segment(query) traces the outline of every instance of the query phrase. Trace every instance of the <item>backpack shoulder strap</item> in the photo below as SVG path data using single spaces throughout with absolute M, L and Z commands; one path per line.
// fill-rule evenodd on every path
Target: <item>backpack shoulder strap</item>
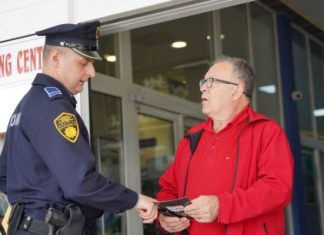
M 203 129 L 194 133 L 187 134 L 185 137 L 189 139 L 191 152 L 191 155 L 193 155 L 198 145 L 200 139 L 203 132 Z

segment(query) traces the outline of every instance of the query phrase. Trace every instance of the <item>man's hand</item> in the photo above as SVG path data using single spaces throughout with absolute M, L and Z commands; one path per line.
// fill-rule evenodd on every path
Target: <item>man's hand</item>
M 213 221 L 217 218 L 218 214 L 219 206 L 219 202 L 217 196 L 208 195 L 203 195 L 191 200 L 192 203 L 184 208 L 184 212 L 188 215 L 193 218 L 198 222 L 203 223 L 209 223 Z
M 160 214 L 159 219 L 160 224 L 163 229 L 168 232 L 171 233 L 179 232 L 185 229 L 190 225 L 190 221 L 188 218 L 184 217 L 181 218 L 175 217 L 166 216 L 162 214 Z
M 137 194 L 139 195 L 138 201 L 135 207 L 136 210 L 139 215 L 143 220 L 143 223 L 153 223 L 153 222 L 157 217 L 158 214 L 157 209 L 157 205 L 153 202 L 156 202 L 156 200 L 150 197 L 141 194 Z

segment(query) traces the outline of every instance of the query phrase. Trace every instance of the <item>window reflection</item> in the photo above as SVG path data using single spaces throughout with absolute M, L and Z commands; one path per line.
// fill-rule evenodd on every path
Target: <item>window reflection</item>
M 201 78 L 207 71 L 213 58 L 214 51 L 213 46 L 211 13 L 206 13 L 159 24 L 137 29 L 131 31 L 132 58 L 133 76 L 134 82 L 160 92 L 173 95 L 193 101 L 200 102 L 200 96 L 198 83 Z
M 314 93 L 315 109 L 313 113 L 316 119 L 316 125 L 317 129 L 318 137 L 320 140 L 324 140 L 324 92 L 323 94 L 324 86 L 324 48 L 318 44 L 312 41 L 310 41 L 311 56 L 312 72 L 314 88 Z
M 150 196 L 154 198 L 159 189 L 158 184 L 158 179 L 173 160 L 174 153 L 173 138 L 173 126 L 171 121 L 164 120 L 157 118 L 145 115 L 138 114 L 139 139 L 140 157 L 141 173 L 142 193 Z M 144 225 L 144 234 L 159 234 L 159 231 L 155 227 L 155 225 Z
M 94 92 L 91 92 L 91 107 L 92 141 L 93 150 L 97 158 L 97 167 L 99 172 L 106 177 L 114 180 L 115 181 L 121 182 L 121 163 L 123 138 L 122 133 L 121 100 L 115 97 Z M 106 212 L 102 218 L 98 221 L 97 234 L 114 235 L 120 235 L 122 232 L 122 227 L 121 225 L 123 216 L 113 213 Z
M 309 219 L 307 220 L 308 224 L 308 234 L 321 234 L 320 220 L 319 203 L 317 192 L 316 181 L 316 176 L 317 174 L 314 159 L 314 150 L 306 147 L 302 147 L 302 159 L 303 167 L 304 183 L 305 191 L 306 195 L 307 215 Z
M 302 93 L 302 99 L 297 101 L 298 114 L 300 130 L 301 134 L 309 136 L 313 136 L 312 123 L 313 118 L 312 117 L 312 113 L 310 97 L 309 75 L 308 71 L 307 60 L 306 43 L 304 35 L 294 30 L 292 35 L 293 47 L 293 55 L 295 83 L 296 89 Z
M 221 33 L 220 37 L 222 45 L 222 53 L 226 55 L 243 58 L 249 60 L 248 35 L 247 19 L 246 10 L 246 5 L 238 5 L 240 6 L 231 7 L 220 10 L 221 24 Z M 240 22 L 239 24 L 236 22 Z M 235 27 L 232 26 L 235 25 Z
M 95 68 L 97 72 L 103 73 L 109 75 L 113 77 L 119 77 L 119 69 L 118 40 L 118 35 L 116 34 L 114 35 L 109 35 L 103 36 L 99 38 L 99 54 L 102 56 L 103 60 L 95 62 Z
M 254 66 L 256 74 L 256 92 L 257 110 L 262 113 L 280 122 L 280 110 L 278 88 L 277 65 L 274 35 L 273 15 L 258 5 L 254 3 L 250 4 L 251 14 L 251 25 L 253 49 Z

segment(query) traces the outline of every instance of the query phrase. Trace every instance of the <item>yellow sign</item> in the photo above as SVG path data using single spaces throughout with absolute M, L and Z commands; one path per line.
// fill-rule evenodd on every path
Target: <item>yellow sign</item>
M 66 139 L 71 142 L 74 143 L 77 141 L 79 134 L 79 127 L 76 116 L 73 114 L 64 112 L 62 113 L 54 119 L 54 124 L 59 133 Z

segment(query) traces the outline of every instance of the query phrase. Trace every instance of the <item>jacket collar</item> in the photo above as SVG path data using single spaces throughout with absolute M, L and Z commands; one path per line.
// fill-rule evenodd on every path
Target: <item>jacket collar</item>
M 255 112 L 251 106 L 249 105 L 248 104 L 246 108 L 248 119 L 248 124 L 260 121 L 268 120 L 270 119 L 262 114 Z M 188 134 L 198 132 L 203 129 L 210 129 L 212 125 L 212 121 L 209 117 L 208 119 L 201 123 L 189 129 Z M 235 118 L 233 120 L 235 123 Z
M 35 78 L 32 84 L 33 85 L 38 85 L 47 87 L 49 86 L 58 88 L 69 101 L 69 103 L 70 101 L 75 108 L 77 102 L 73 95 L 71 95 L 63 85 L 55 79 L 54 78 L 42 73 L 38 73 Z

